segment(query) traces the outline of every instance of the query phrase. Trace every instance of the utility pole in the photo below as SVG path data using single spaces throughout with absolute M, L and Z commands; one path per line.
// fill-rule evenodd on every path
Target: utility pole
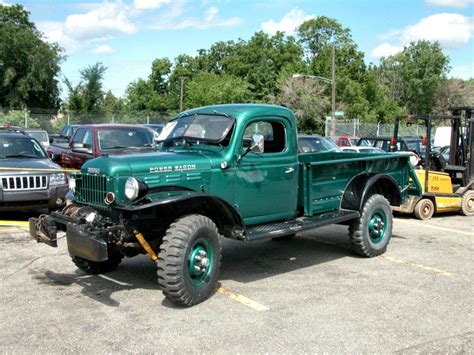
M 180 111 L 183 111 L 183 106 L 184 88 L 184 81 L 188 78 L 183 76 L 179 78 L 180 80 Z
M 335 116 L 336 108 L 336 88 L 335 67 L 335 46 L 333 46 L 332 49 L 332 77 L 331 81 L 332 87 L 332 103 L 331 124 L 330 136 L 335 136 L 336 134 L 336 114 Z

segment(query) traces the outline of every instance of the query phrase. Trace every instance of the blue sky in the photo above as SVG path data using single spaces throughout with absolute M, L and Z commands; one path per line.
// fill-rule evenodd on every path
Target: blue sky
M 86 2 L 82 0 L 76 1 L 19 0 L 31 13 L 31 18 L 50 41 L 55 41 L 65 48 L 67 57 L 62 66 L 62 74 L 77 84 L 80 69 L 100 61 L 108 68 L 103 86 L 122 96 L 128 83 L 141 77 L 146 78 L 150 72 L 151 62 L 158 57 L 167 57 L 171 59 L 182 53 L 194 55 L 199 48 L 207 49 L 217 41 L 248 39 L 256 32 L 262 30 L 272 35 L 277 29 L 291 34 L 297 26 L 306 19 L 323 15 L 337 19 L 344 26 L 350 28 L 354 39 L 366 56 L 366 61 L 377 63 L 379 57 L 396 53 L 407 43 L 418 39 L 439 40 L 445 52 L 451 59 L 451 76 L 465 78 L 474 77 L 474 5 L 472 0 L 295 0 L 135 0 Z M 4 4 L 16 3 L 11 0 L 0 0 Z

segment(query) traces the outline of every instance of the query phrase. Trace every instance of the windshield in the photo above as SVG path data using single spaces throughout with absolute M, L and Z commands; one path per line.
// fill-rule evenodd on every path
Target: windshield
M 311 152 L 319 152 L 336 151 L 340 151 L 340 148 L 334 143 L 328 139 L 323 137 L 319 137 L 315 136 L 316 137 L 306 137 L 298 139 L 299 150 L 304 153 Z
M 26 133 L 41 142 L 48 142 L 49 139 L 48 138 L 47 132 L 41 131 L 31 131 Z
M 152 147 L 154 143 L 154 138 L 153 131 L 149 131 L 148 129 L 128 128 L 107 128 L 98 130 L 98 137 L 99 149 L 103 151 L 106 150 L 130 148 Z
M 176 139 L 180 138 L 187 141 L 190 140 L 199 142 L 200 141 L 205 141 L 213 143 L 221 143 L 232 128 L 233 120 L 231 117 L 220 115 L 214 115 L 194 114 L 196 115 L 187 116 L 176 119 L 168 123 L 163 129 L 158 137 L 158 141 L 163 141 Z
M 45 158 L 47 157 L 42 147 L 34 139 L 26 138 L 0 137 L 0 159 L 13 158 Z
M 417 140 L 413 141 L 406 141 L 407 149 L 411 151 L 415 151 L 420 153 L 424 153 L 425 152 L 425 148 L 422 144 L 422 141 L 420 140 Z

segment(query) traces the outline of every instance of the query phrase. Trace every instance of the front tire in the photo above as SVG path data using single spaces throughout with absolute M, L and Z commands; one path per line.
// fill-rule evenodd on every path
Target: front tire
M 461 205 L 461 209 L 460 211 L 462 215 L 467 216 L 473 216 L 474 214 L 474 192 L 473 190 L 469 190 L 463 195 Z
M 218 277 L 221 253 L 221 247 L 217 228 L 213 221 L 207 217 L 200 215 L 188 215 L 177 220 L 170 225 L 163 239 L 158 257 L 158 282 L 164 294 L 172 303 L 182 306 L 192 306 L 206 300 L 213 293 Z
M 426 220 L 430 219 L 433 215 L 435 210 L 433 202 L 429 199 L 424 198 L 417 202 L 414 209 L 414 214 L 416 218 L 422 220 Z
M 375 194 L 370 197 L 365 203 L 360 217 L 349 226 L 349 234 L 352 250 L 359 255 L 367 257 L 372 257 L 380 255 L 384 253 L 391 237 L 393 224 L 392 213 L 389 202 L 381 195 Z

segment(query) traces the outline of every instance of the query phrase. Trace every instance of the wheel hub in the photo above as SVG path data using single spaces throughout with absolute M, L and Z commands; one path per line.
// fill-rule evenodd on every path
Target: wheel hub
M 374 243 L 378 243 L 379 242 L 384 238 L 386 225 L 385 216 L 384 212 L 380 212 L 375 214 L 374 214 L 370 221 L 369 222 L 369 234 L 371 239 Z
M 212 259 L 212 252 L 209 248 L 211 247 L 204 242 L 200 242 L 195 244 L 188 256 L 188 269 L 189 275 L 193 284 L 198 285 L 202 283 L 209 274 L 211 269 Z

